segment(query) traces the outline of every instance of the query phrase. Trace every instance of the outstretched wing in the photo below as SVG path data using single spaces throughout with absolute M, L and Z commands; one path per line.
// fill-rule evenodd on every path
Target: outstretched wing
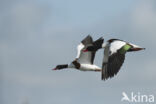
M 89 35 L 81 41 L 80 45 L 78 45 L 77 49 L 78 53 L 76 59 L 77 57 L 77 61 L 80 63 L 87 64 L 92 64 L 92 57 L 96 56 L 95 55 L 95 52 L 84 52 L 82 51 L 86 46 L 94 44 L 93 43 L 93 41 L 91 36 Z
M 102 67 L 102 80 L 105 80 L 112 77 L 118 73 L 121 67 L 124 62 L 125 58 L 125 53 L 123 54 L 118 51 L 127 43 L 120 41 L 115 41 L 109 45 L 105 48 L 104 55 L 104 57 Z
M 99 48 L 100 49 L 103 43 L 104 39 L 102 37 L 93 42 L 93 46 L 98 48 L 97 49 L 97 50 L 93 51 L 92 52 L 91 62 L 93 65 L 94 61 L 94 60 L 96 52 Z
M 103 37 L 100 38 L 95 41 L 94 40 L 93 46 L 97 48 L 95 48 L 96 50 L 94 51 L 96 51 L 101 48 L 102 48 L 102 45 L 104 41 Z

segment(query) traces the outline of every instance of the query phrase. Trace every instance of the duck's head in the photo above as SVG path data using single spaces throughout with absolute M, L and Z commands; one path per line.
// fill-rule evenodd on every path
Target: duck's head
M 61 65 L 57 65 L 56 67 L 51 70 L 57 70 L 61 69 Z
M 66 65 L 58 65 L 53 69 L 51 70 L 59 70 L 65 68 L 67 68 L 69 66 L 65 64 Z

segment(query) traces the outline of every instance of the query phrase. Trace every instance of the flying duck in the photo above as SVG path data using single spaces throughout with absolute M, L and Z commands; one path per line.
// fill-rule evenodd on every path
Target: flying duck
M 99 46 L 103 44 L 103 38 L 99 38 L 98 40 L 94 41 L 93 40 L 91 36 L 89 35 L 85 38 L 84 38 L 78 46 L 77 49 L 77 54 L 76 59 L 69 64 L 59 65 L 58 65 L 52 70 L 60 70 L 66 68 L 73 68 L 83 71 L 98 71 L 98 72 L 102 70 L 101 68 L 93 64 L 96 51 L 96 50 L 93 51 L 83 52 L 84 49 L 89 46 L 94 46 L 98 45 Z
M 98 46 L 92 45 L 93 46 L 89 46 L 84 50 L 83 50 L 84 52 L 93 51 L 103 48 L 105 48 L 104 52 L 104 56 L 102 64 L 102 73 L 101 78 L 102 80 L 106 80 L 106 79 L 114 77 L 114 75 L 116 75 L 119 71 L 123 63 L 124 63 L 125 57 L 126 52 L 131 52 L 136 51 L 143 50 L 146 48 L 142 48 L 138 46 L 128 42 L 118 39 L 111 39 L 109 40 L 105 43 L 101 44 L 103 45 L 99 44 Z

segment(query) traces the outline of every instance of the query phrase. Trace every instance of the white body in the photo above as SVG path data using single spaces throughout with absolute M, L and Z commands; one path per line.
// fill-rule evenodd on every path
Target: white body
M 77 70 L 86 71 L 98 71 L 103 70 L 101 68 L 95 65 L 87 64 L 80 64 L 80 68 Z M 68 68 L 75 68 L 75 67 L 71 62 L 69 65 L 68 63 Z
M 78 70 L 85 71 L 95 71 L 99 70 L 100 72 L 101 68 L 95 65 L 87 64 L 81 64 L 80 69 Z

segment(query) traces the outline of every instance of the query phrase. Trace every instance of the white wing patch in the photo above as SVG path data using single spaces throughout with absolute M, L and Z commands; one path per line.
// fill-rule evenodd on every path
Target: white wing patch
M 80 43 L 77 48 L 78 53 L 76 58 L 79 60 L 76 60 L 80 63 L 89 64 L 91 64 L 92 53 L 90 52 L 83 52 L 82 49 L 84 49 L 85 45 L 82 43 Z
M 126 42 L 118 40 L 115 41 L 110 44 L 110 49 L 111 55 L 114 53 L 118 52 L 116 51 L 118 50 L 126 44 Z
M 85 47 L 81 42 L 77 47 L 77 54 L 76 58 L 79 58 L 81 53 L 81 50 Z

